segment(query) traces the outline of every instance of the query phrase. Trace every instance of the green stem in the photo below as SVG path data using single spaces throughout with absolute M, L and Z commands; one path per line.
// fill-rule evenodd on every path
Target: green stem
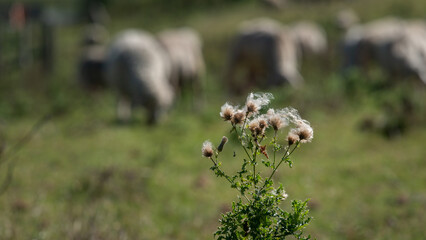
M 241 132 L 239 137 L 242 138 L 243 131 L 245 130 L 245 126 L 248 116 L 247 118 L 247 114 L 246 112 L 246 116 L 244 120 L 243 124 L 241 128 Z
M 255 141 L 255 146 L 256 144 L 255 150 L 253 154 L 253 162 L 252 160 L 253 168 L 253 180 L 254 186 L 255 188 L 257 184 L 256 177 L 256 164 L 257 154 L 259 147 L 259 145 L 256 138 Z
M 265 181 L 263 186 L 262 187 L 259 192 L 265 188 L 267 182 L 272 179 L 272 178 L 276 171 L 282 163 L 286 159 L 293 153 L 295 149 L 299 146 L 300 142 L 298 141 L 295 147 L 289 153 L 290 146 L 288 146 L 286 151 L 278 165 L 275 167 L 274 168 L 272 172 L 269 177 Z
M 212 157 L 209 157 L 209 158 L 213 163 L 217 168 L 217 163 L 214 161 Z
M 274 135 L 273 142 L 274 146 L 273 161 L 273 166 L 275 169 L 276 157 L 276 138 L 277 132 L 276 130 Z
M 252 157 L 250 155 L 247 151 L 242 142 L 241 136 L 240 138 L 239 136 L 238 139 L 240 144 L 244 150 L 250 161 L 252 161 Z M 238 136 L 238 132 L 236 127 L 234 126 L 236 125 L 232 125 L 234 130 L 235 132 L 236 130 L 237 136 Z

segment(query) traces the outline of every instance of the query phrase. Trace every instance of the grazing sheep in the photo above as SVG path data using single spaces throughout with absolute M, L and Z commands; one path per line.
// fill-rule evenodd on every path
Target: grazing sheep
M 354 26 L 349 29 L 345 36 L 343 46 L 344 60 L 344 70 L 355 66 L 366 67 L 369 62 L 373 61 L 377 62 L 382 69 L 393 76 L 406 76 L 415 75 L 426 83 L 426 24 L 421 21 L 406 21 L 395 18 L 384 18 L 367 24 Z
M 342 30 L 347 30 L 351 27 L 359 23 L 359 18 L 355 12 L 351 9 L 345 9 L 338 12 L 335 20 L 337 27 Z
M 108 38 L 108 32 L 104 27 L 100 25 L 92 24 L 86 28 L 83 40 L 83 46 L 81 55 L 78 62 L 78 80 L 81 85 L 86 89 L 91 91 L 105 88 L 107 84 L 103 74 L 103 71 L 105 59 L 105 54 L 106 48 L 105 44 Z
M 298 51 L 301 56 L 310 55 L 319 55 L 324 54 L 327 50 L 327 40 L 325 32 L 319 25 L 313 22 L 307 21 L 302 21 L 292 25 L 290 31 L 291 35 L 298 47 Z
M 287 0 L 260 0 L 260 3 L 266 7 L 273 9 L 282 9 L 287 4 Z
M 403 22 L 396 18 L 386 18 L 384 19 L 377 20 L 364 25 L 356 25 L 349 28 L 344 38 L 343 43 L 345 58 L 345 68 L 350 67 L 355 65 L 364 66 L 370 61 L 374 59 L 381 65 L 384 67 L 390 63 L 386 62 L 389 58 L 389 48 L 394 41 L 399 37 Z
M 283 84 L 287 82 L 296 87 L 304 81 L 298 70 L 297 48 L 287 29 L 283 27 L 277 22 L 273 20 L 263 18 L 245 22 L 242 24 L 239 32 L 235 38 L 230 51 L 226 74 L 226 80 L 232 92 L 237 93 L 241 93 L 256 86 L 264 88 Z M 239 72 L 242 72 L 244 80 L 237 76 Z
M 158 38 L 160 42 L 164 47 L 167 53 L 171 63 L 171 76 L 170 81 L 175 90 L 176 94 L 180 95 L 185 87 L 190 86 L 193 94 L 194 104 L 201 102 L 203 96 L 202 93 L 202 80 L 205 70 L 205 66 L 202 51 L 202 42 L 201 38 L 197 32 L 190 28 L 186 27 L 177 29 L 167 30 L 159 33 Z
M 422 21 L 413 21 L 411 22 L 407 22 L 401 37 L 396 40 L 391 49 L 394 63 L 394 68 L 400 67 L 398 72 L 404 75 L 413 75 L 417 77 L 421 80 L 426 84 L 426 22 Z
M 106 60 L 106 70 L 108 83 L 117 92 L 118 98 L 117 116 L 119 120 L 128 120 L 131 115 L 131 107 L 136 106 L 142 106 L 148 111 L 148 124 L 156 124 L 172 105 L 174 98 L 174 92 L 169 80 L 171 69 L 169 61 L 163 48 L 151 34 L 143 31 L 133 30 L 126 30 L 118 35 L 113 41 L 109 48 Z

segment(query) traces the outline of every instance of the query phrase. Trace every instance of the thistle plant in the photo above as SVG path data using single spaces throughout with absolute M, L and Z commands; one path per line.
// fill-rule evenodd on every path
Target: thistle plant
M 245 104 L 242 108 L 226 103 L 221 107 L 220 117 L 231 124 L 230 134 L 234 135 L 242 149 L 241 169 L 232 175 L 227 174 L 222 168 L 222 162 L 218 159 L 228 139 L 225 135 L 217 148 L 209 141 L 204 141 L 202 148 L 202 155 L 211 160 L 212 165 L 211 169 L 217 177 L 225 178 L 231 186 L 239 192 L 238 200 L 232 203 L 232 210 L 222 215 L 218 229 L 214 234 L 217 239 L 235 240 L 240 239 L 257 239 L 269 240 L 284 239 L 289 236 L 293 236 L 297 239 L 310 239 L 310 236 L 304 238 L 303 231 L 312 218 L 308 216 L 307 201 L 294 200 L 290 203 L 292 211 L 288 212 L 279 207 L 284 203 L 288 196 L 282 184 L 275 185 L 273 179 L 279 168 L 285 165 L 292 167 L 293 163 L 290 157 L 299 148 L 301 144 L 310 142 L 313 138 L 313 130 L 308 121 L 301 118 L 297 110 L 289 107 L 276 110 L 271 108 L 265 112 L 265 108 L 273 97 L 271 93 L 250 93 Z M 283 139 L 279 137 L 286 127 L 290 129 Z

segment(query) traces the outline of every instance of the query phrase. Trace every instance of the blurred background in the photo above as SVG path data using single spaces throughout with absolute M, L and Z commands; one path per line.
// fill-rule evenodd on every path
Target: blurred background
M 45 0 L 3 1 L 0 7 L 0 239 L 212 239 L 221 214 L 229 210 L 238 193 L 209 170 L 211 162 L 201 157 L 201 144 L 206 138 L 217 144 L 223 135 L 229 136 L 230 126 L 219 118 L 220 106 L 228 101 L 236 105 L 243 105 L 248 92 L 268 91 L 274 94 L 272 108 L 295 107 L 314 127 L 314 140 L 294 154 L 293 169 L 283 168 L 276 175 L 276 181 L 282 183 L 291 199 L 309 199 L 312 221 L 306 231 L 318 239 L 423 239 L 426 235 L 426 94 L 426 1 L 420 0 L 148 0 Z M 126 29 L 142 29 L 158 50 L 171 59 L 175 51 L 188 48 L 183 54 L 188 59 L 171 63 L 170 86 L 161 85 L 160 89 L 172 87 L 175 96 L 165 115 L 152 123 L 150 106 L 135 108 L 131 117 L 123 119 L 117 106 L 117 87 L 107 81 L 125 81 L 125 77 L 104 73 L 116 66 L 112 58 L 118 37 Z M 235 171 L 242 164 L 233 156 L 237 141 L 230 141 L 222 154 L 224 170 Z M 177 33 L 186 29 L 195 40 L 186 39 Z M 184 69 L 190 63 L 196 66 L 186 79 Z M 271 71 L 277 71 L 280 78 L 269 78 Z M 272 43 L 261 42 L 265 37 L 274 39 Z M 171 44 L 167 45 L 167 33 L 172 36 Z M 282 143 L 287 133 L 285 129 L 281 134 Z M 288 209 L 289 201 L 282 205 Z

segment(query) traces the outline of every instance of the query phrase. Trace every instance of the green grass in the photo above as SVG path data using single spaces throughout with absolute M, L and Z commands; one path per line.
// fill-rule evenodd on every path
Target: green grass
M 340 33 L 332 26 L 335 10 L 345 7 L 343 3 L 293 4 L 281 11 L 268 11 L 249 1 L 190 12 L 186 15 L 158 15 L 158 22 L 146 21 L 150 16 L 122 14 L 126 7 L 111 15 L 117 19 L 108 26 L 113 33 L 129 26 L 143 28 L 156 32 L 168 26 L 190 25 L 199 30 L 205 41 L 204 51 L 208 67 L 206 104 L 200 113 L 194 113 L 185 101 L 180 102 L 165 122 L 156 127 L 144 126 L 144 111 L 137 112 L 133 122 L 128 125 L 117 124 L 114 119 L 114 97 L 108 92 L 89 97 L 80 91 L 74 81 L 75 64 L 78 54 L 78 38 L 83 26 L 65 27 L 57 30 L 61 47 L 57 49 L 58 58 L 55 72 L 50 76 L 41 75 L 35 67 L 24 73 L 17 70 L 1 83 L 0 132 L 7 145 L 6 152 L 25 135 L 37 120 L 52 109 L 62 113 L 48 121 L 16 155 L 0 167 L 0 177 L 4 179 L 9 162 L 14 164 L 13 179 L 6 193 L 0 196 L 0 239 L 211 239 L 221 213 L 229 210 L 231 202 L 236 199 L 237 192 L 229 188 L 223 179 L 217 179 L 209 169 L 211 163 L 201 157 L 201 144 L 206 138 L 217 144 L 223 135 L 229 135 L 229 126 L 218 118 L 220 106 L 227 100 L 220 84 L 229 42 L 240 20 L 267 15 L 286 23 L 305 18 L 315 20 L 323 24 L 331 36 L 332 44 L 336 44 Z M 283 88 L 270 90 L 276 96 L 273 107 L 295 106 L 314 127 L 314 142 L 302 146 L 294 156 L 294 168 L 284 168 L 277 173 L 277 181 L 283 183 L 290 199 L 310 199 L 311 213 L 314 219 L 306 230 L 318 239 L 423 239 L 426 233 L 424 226 L 426 219 L 426 161 L 426 126 L 422 117 L 413 122 L 405 134 L 389 140 L 374 132 L 359 132 L 359 124 L 367 116 L 382 113 L 381 100 L 394 97 L 398 91 L 380 92 L 365 90 L 361 82 L 361 91 L 350 97 L 343 90 L 342 79 L 338 76 L 339 57 L 334 54 L 327 68 L 310 58 L 303 67 L 303 73 L 308 84 L 302 91 Z M 420 17 L 426 4 L 422 1 L 407 1 L 385 0 L 368 9 L 366 0 L 351 3 L 364 21 L 390 14 L 398 14 L 409 17 Z M 224 170 L 236 170 L 241 163 L 232 155 L 237 144 L 231 140 L 223 152 Z M 414 94 L 420 103 L 425 99 L 424 90 L 421 86 Z M 233 99 L 234 103 L 243 103 L 244 97 Z M 424 104 L 419 104 L 418 112 L 424 113 Z M 236 151 L 237 157 L 243 153 Z
M 175 111 L 167 122 L 156 128 L 150 128 L 137 123 L 127 126 L 113 124 L 107 113 L 89 116 L 89 109 L 47 123 L 13 161 L 15 162 L 14 180 L 7 193 L 1 197 L 2 227 L 0 233 L 4 239 L 27 239 L 43 233 L 41 239 L 56 239 L 65 236 L 80 239 L 87 237 L 109 239 L 115 239 L 122 235 L 134 239 L 202 239 L 209 238 L 217 225 L 219 214 L 228 208 L 231 201 L 235 199 L 236 192 L 228 188 L 224 179 L 217 179 L 208 170 L 210 162 L 202 158 L 200 152 L 201 143 L 207 138 L 218 143 L 222 135 L 228 135 L 228 126 L 217 118 L 218 104 L 211 104 L 215 107 L 198 117 L 187 111 Z M 424 189 L 425 150 L 421 143 L 426 141 L 426 129 L 422 126 L 391 142 L 373 134 L 360 133 L 356 128 L 359 110 L 341 110 L 331 115 L 318 112 L 306 115 L 316 130 L 314 143 L 304 145 L 294 157 L 295 164 L 293 169 L 284 169 L 278 173 L 278 181 L 284 184 L 291 199 L 311 198 L 312 214 L 315 218 L 307 231 L 318 238 L 337 239 L 417 239 L 422 237 L 426 200 Z M 7 126 L 6 135 L 12 143 L 24 134 L 31 121 L 21 120 Z M 226 169 L 235 169 L 239 163 L 231 154 L 236 145 L 231 143 L 225 149 L 223 161 Z

